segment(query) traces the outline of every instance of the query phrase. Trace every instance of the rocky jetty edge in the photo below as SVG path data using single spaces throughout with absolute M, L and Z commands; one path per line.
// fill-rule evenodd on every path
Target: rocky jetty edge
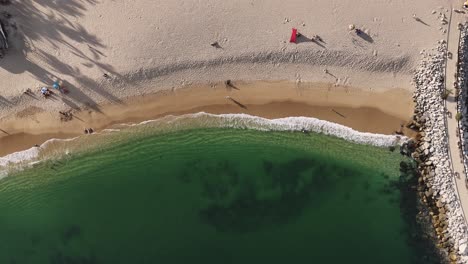
M 418 132 L 416 138 L 407 142 L 403 147 L 402 151 L 409 155 L 417 162 L 419 171 L 418 186 L 418 193 L 428 217 L 428 228 L 432 230 L 432 237 L 436 238 L 437 247 L 448 263 L 468 263 L 467 237 L 468 239 L 467 225 L 458 195 L 449 152 L 449 147 L 445 115 L 446 111 L 445 101 L 449 92 L 445 86 L 445 72 L 447 55 L 447 43 L 442 39 L 434 50 L 421 52 L 423 58 L 415 74 L 414 83 L 416 87 L 413 97 L 415 104 L 414 116 L 410 126 Z M 462 40 L 466 34 L 466 30 L 462 30 L 463 34 Z M 460 43 L 466 45 L 464 41 Z

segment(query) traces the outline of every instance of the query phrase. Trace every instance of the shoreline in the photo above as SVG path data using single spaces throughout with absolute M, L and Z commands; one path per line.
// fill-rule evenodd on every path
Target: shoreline
M 62 154 L 67 155 L 115 143 L 128 136 L 132 138 L 141 135 L 156 135 L 160 133 L 175 133 L 194 129 L 211 128 L 242 130 L 254 130 L 266 132 L 300 132 L 306 135 L 312 133 L 318 136 L 337 138 L 352 144 L 373 146 L 380 148 L 389 148 L 391 152 L 397 147 L 407 143 L 409 138 L 398 135 L 387 135 L 364 132 L 360 132 L 343 125 L 310 117 L 291 117 L 268 119 L 243 113 L 237 114 L 213 114 L 201 112 L 181 115 L 169 115 L 156 119 L 129 124 L 121 124 L 111 129 L 105 129 L 96 133 L 64 139 L 53 138 L 46 141 L 38 147 L 31 147 L 26 150 L 16 152 L 0 157 L 0 168 L 5 167 L 4 171 L 0 170 L 0 178 L 8 175 L 9 167 L 13 168 L 17 165 L 29 165 L 55 157 L 61 158 Z
M 463 113 L 462 122 L 467 120 L 466 109 L 456 106 L 451 95 L 446 102 L 439 97 L 464 77 L 453 64 L 463 52 L 456 44 L 457 27 L 465 35 L 466 27 L 460 24 L 467 16 L 460 3 L 435 1 L 389 1 L 385 3 L 369 0 L 310 3 L 304 0 L 284 1 L 253 1 L 241 0 L 232 2 L 176 0 L 155 3 L 148 1 L 102 1 L 66 1 L 50 3 L 46 1 L 16 1 L 3 5 L 2 29 L 7 33 L 9 50 L 1 60 L 0 74 L 4 88 L 0 96 L 0 177 L 2 164 L 21 167 L 29 157 L 46 158 L 54 154 L 71 153 L 76 149 L 106 144 L 106 129 L 117 129 L 142 123 L 158 130 L 167 126 L 178 130 L 188 114 L 196 124 L 271 130 L 279 129 L 327 134 L 363 144 L 374 141 L 386 148 L 401 140 L 400 133 L 411 147 L 405 153 L 418 164 L 418 173 L 410 172 L 407 165 L 399 167 L 417 176 L 418 187 L 407 189 L 420 197 L 423 210 L 419 216 L 430 224 L 441 254 L 453 263 L 468 263 L 468 229 L 465 215 L 466 203 L 464 159 L 456 149 L 468 139 L 464 130 L 460 130 L 459 111 Z M 44 99 L 37 91 L 43 87 L 51 87 L 56 80 L 69 92 Z M 301 36 L 294 43 L 288 42 L 292 29 L 297 29 Z M 84 130 L 91 128 L 97 133 L 90 136 L 84 135 Z M 232 79 L 232 86 L 223 82 Z
M 222 83 L 189 87 L 131 98 L 116 104 L 108 104 L 72 110 L 74 119 L 66 122 L 60 121 L 60 114 L 36 108 L 22 110 L 15 115 L 0 120 L 0 128 L 9 134 L 0 136 L 0 156 L 27 149 L 36 144 L 40 144 L 51 138 L 70 138 L 83 134 L 83 129 L 92 127 L 96 132 L 123 123 L 134 123 L 163 117 L 169 115 L 180 115 L 201 112 L 216 114 L 231 114 L 242 113 L 271 119 L 296 116 L 312 117 L 347 126 L 358 131 L 385 134 L 392 134 L 411 118 L 413 104 L 410 92 L 403 89 L 395 89 L 387 91 L 372 91 L 359 88 L 335 86 L 331 84 L 317 83 L 300 83 L 283 81 L 271 82 L 262 81 L 254 82 L 233 81 L 234 87 L 227 87 Z M 404 129 L 405 135 L 413 136 L 410 130 Z M 225 97 L 236 99 L 237 104 Z M 45 102 L 50 99 L 41 99 Z

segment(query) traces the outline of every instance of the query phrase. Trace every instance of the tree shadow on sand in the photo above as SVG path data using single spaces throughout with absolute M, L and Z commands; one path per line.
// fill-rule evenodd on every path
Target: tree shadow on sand
M 38 0 L 24 0 L 20 1 L 14 1 L 7 7 L 7 12 L 11 14 L 11 18 L 6 21 L 6 27 L 10 37 L 11 46 L 6 56 L 0 62 L 0 67 L 13 74 L 28 72 L 38 81 L 48 86 L 52 85 L 55 80 L 70 80 L 67 84 L 70 93 L 67 99 L 70 104 L 83 104 L 94 105 L 98 104 L 91 98 L 95 93 L 104 99 L 114 103 L 122 103 L 118 98 L 103 88 L 103 83 L 93 80 L 81 72 L 78 65 L 69 64 L 69 61 L 79 61 L 79 65 L 98 68 L 101 72 L 119 76 L 110 65 L 100 62 L 101 57 L 106 57 L 102 50 L 107 47 L 100 41 L 98 37 L 79 24 L 70 20 L 70 18 L 78 18 L 84 16 L 86 10 L 99 3 L 95 0 L 76 0 L 60 1 Z M 61 52 L 70 54 L 78 60 L 62 61 L 59 56 L 34 46 L 34 42 L 46 42 L 52 48 L 49 50 L 61 50 Z M 76 47 L 73 43 L 87 44 L 89 56 L 84 52 Z

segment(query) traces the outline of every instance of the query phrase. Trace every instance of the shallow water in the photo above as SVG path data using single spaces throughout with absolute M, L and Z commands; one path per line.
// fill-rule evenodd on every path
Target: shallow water
M 115 144 L 45 162 L 0 180 L 0 263 L 305 263 L 429 263 L 421 257 L 429 253 L 421 250 L 423 244 L 415 240 L 414 232 L 420 231 L 415 223 L 415 197 L 407 193 L 408 172 L 401 177 L 400 162 L 409 162 L 396 151 L 364 145 L 358 145 L 336 138 L 313 133 L 307 134 L 295 132 L 269 132 L 250 130 L 213 128 L 189 130 L 127 138 Z

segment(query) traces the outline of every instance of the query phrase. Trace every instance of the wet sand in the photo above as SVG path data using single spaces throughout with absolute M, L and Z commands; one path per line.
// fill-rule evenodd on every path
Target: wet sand
M 0 128 L 9 134 L 0 135 L 0 156 L 17 151 L 26 149 L 36 144 L 40 144 L 51 138 L 68 138 L 83 134 L 84 128 L 92 128 L 97 131 L 120 123 L 139 122 L 168 115 L 177 115 L 189 113 L 204 112 L 217 114 L 232 113 L 242 113 L 269 118 L 277 118 L 293 116 L 313 117 L 341 124 L 359 131 L 386 134 L 391 134 L 400 129 L 400 125 L 406 122 L 411 118 L 413 107 L 410 91 L 402 89 L 395 89 L 384 91 L 370 89 L 366 90 L 350 87 L 336 87 L 331 84 L 315 83 L 300 83 L 283 81 L 275 82 L 239 82 L 233 81 L 231 87 L 221 83 L 188 87 L 138 97 L 128 98 L 121 103 L 96 106 L 91 106 L 85 109 L 73 110 L 74 119 L 66 122 L 60 121 L 60 114 L 36 109 L 32 111 L 24 110 L 21 115 L 12 116 L 0 120 Z

